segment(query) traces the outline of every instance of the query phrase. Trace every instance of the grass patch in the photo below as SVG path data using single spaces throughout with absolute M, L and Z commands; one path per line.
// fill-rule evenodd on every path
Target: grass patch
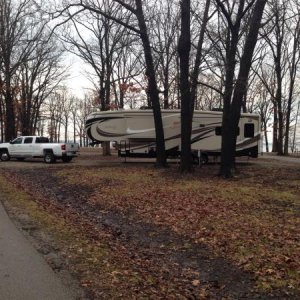
M 152 285 L 153 277 L 130 270 L 129 261 L 124 261 L 123 257 L 120 253 L 123 249 L 118 249 L 114 244 L 113 248 L 109 241 L 110 235 L 95 237 L 98 234 L 90 224 L 76 220 L 76 216 L 69 214 L 67 215 L 53 207 L 46 207 L 31 195 L 15 187 L 13 183 L 7 180 L 4 176 L 0 175 L 0 191 L 3 197 L 9 206 L 13 207 L 16 214 L 27 214 L 34 223 L 43 231 L 48 233 L 55 241 L 64 255 L 69 267 L 71 271 L 79 280 L 80 284 L 84 287 L 88 287 L 89 291 L 92 291 L 95 298 L 107 299 L 129 297 L 132 295 L 132 288 L 136 288 L 148 282 Z

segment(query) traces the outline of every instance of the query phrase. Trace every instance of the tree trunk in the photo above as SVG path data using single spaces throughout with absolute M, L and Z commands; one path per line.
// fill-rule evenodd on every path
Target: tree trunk
M 5 95 L 6 113 L 6 117 L 5 136 L 5 140 L 8 141 L 9 141 L 16 137 L 16 130 L 15 117 L 14 108 L 13 99 L 12 95 L 10 91 L 10 86 L 7 86 L 7 90 Z
M 166 167 L 166 156 L 165 147 L 164 132 L 162 120 L 158 89 L 157 84 L 154 65 L 150 43 L 143 11 L 142 4 L 142 0 L 135 0 L 136 4 L 136 17 L 137 17 L 140 30 L 140 35 L 142 42 L 144 51 L 146 66 L 146 75 L 148 78 L 148 85 L 149 95 L 153 111 L 155 127 L 156 139 L 156 152 L 157 154 L 156 163 L 158 167 Z
M 163 98 L 164 98 L 163 103 L 164 103 L 163 105 L 164 109 L 169 109 L 169 72 L 168 68 L 166 68 L 167 70 L 164 75 L 164 82 L 163 87 L 164 85 Z
M 124 107 L 124 95 L 125 97 L 123 90 L 122 92 L 122 88 L 120 91 L 120 99 L 119 108 L 123 109 Z
M 180 168 L 181 172 L 191 172 L 193 168 L 192 160 L 191 145 L 192 118 L 193 116 L 192 105 L 191 101 L 192 101 L 190 88 L 189 75 L 189 63 L 191 44 L 190 21 L 190 0 L 182 0 L 181 3 L 181 33 L 178 46 L 180 69 L 180 83 L 181 105 L 181 155 Z
M 293 49 L 291 67 L 289 74 L 290 79 L 289 92 L 287 108 L 286 117 L 285 137 L 284 148 L 284 155 L 288 155 L 289 144 L 290 122 L 290 118 L 292 107 L 293 98 L 295 83 L 297 72 L 297 66 L 299 61 L 299 57 L 297 60 L 296 55 L 299 47 L 300 35 L 299 31 L 300 27 L 300 20 L 298 20 L 295 33 Z
M 274 103 L 274 112 L 273 129 L 273 133 L 272 148 L 272 152 L 278 152 L 278 114 L 277 105 L 278 104 Z
M 283 145 L 284 133 L 283 135 L 284 127 L 284 120 L 283 113 L 281 105 L 279 105 L 278 110 L 278 149 L 277 154 L 279 155 L 283 155 Z
M 267 131 L 267 123 L 265 119 L 262 119 L 263 125 L 264 136 L 266 148 L 266 151 L 268 154 L 269 150 L 268 136 Z
M 288 102 L 286 116 L 285 134 L 284 147 L 284 155 L 288 155 L 289 144 L 290 126 L 290 117 L 292 108 L 292 104 L 294 87 L 294 81 L 293 78 L 290 87 Z
M 265 5 L 268 0 L 257 0 L 256 4 L 255 4 L 252 17 L 250 21 L 250 27 L 246 39 L 243 53 L 241 59 L 239 72 L 235 86 L 231 106 L 228 102 L 227 110 L 223 112 L 223 131 L 222 135 L 221 164 L 220 175 L 226 178 L 232 177 L 232 172 L 235 162 L 235 156 L 236 140 L 243 98 L 246 92 L 248 79 L 254 51 L 256 44 L 261 21 Z
M 205 9 L 203 17 L 203 21 L 202 21 L 200 33 L 197 47 L 197 51 L 195 61 L 194 68 L 191 79 L 191 89 L 192 107 L 192 111 L 194 110 L 194 106 L 196 101 L 197 94 L 198 80 L 200 68 L 202 53 L 203 44 L 204 40 L 205 32 L 208 21 L 208 16 L 210 5 L 211 0 L 206 0 Z
M 73 142 L 76 143 L 76 117 L 74 113 L 73 118 Z
M 57 133 L 57 142 L 60 142 L 61 128 L 61 124 L 62 123 L 58 122 Z
M 281 54 L 281 49 L 278 49 L 278 51 L 279 61 L 276 61 L 276 68 L 277 86 L 277 90 L 276 92 L 275 99 L 277 106 L 277 112 L 278 120 L 277 118 L 278 131 L 277 152 L 277 154 L 282 155 L 283 153 L 283 125 L 284 127 L 283 121 L 282 100 L 282 77 L 281 58 L 280 60 Z
M 3 142 L 4 140 L 4 110 L 3 105 L 2 98 L 1 98 L 0 99 L 0 142 Z M 1 95 L 0 96 L 1 97 Z
M 233 120 L 231 120 L 231 101 L 233 90 L 234 77 L 236 62 L 235 58 L 237 50 L 238 41 L 239 33 L 239 26 L 235 25 L 231 33 L 232 37 L 230 42 L 230 34 L 228 31 L 227 43 L 226 64 L 227 62 L 226 68 L 225 91 L 224 90 L 223 105 L 222 128 L 222 135 L 221 158 L 221 162 L 220 175 L 226 178 L 232 177 L 232 168 L 234 167 L 235 157 L 235 141 L 237 137 L 233 136 L 235 132 L 233 128 Z
M 68 120 L 67 118 L 66 118 L 65 122 L 66 120 L 65 125 L 65 143 L 69 142 L 68 141 Z
M 294 128 L 293 138 L 292 147 L 292 151 L 294 152 L 296 148 L 296 134 L 298 122 L 298 117 L 300 109 L 300 102 L 299 100 L 297 108 L 296 117 Z
M 108 141 L 106 142 L 102 142 L 102 152 L 103 156 L 109 156 L 111 155 L 110 146 L 110 142 Z

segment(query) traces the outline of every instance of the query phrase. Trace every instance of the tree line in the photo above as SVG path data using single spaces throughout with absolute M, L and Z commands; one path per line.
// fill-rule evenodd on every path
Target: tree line
M 84 130 L 85 115 L 89 113 L 94 97 L 93 93 L 86 94 L 82 100 L 72 96 L 64 85 L 64 81 L 67 77 L 68 66 L 62 62 L 66 57 L 66 50 L 63 44 L 53 33 L 51 26 L 49 26 L 50 16 L 48 12 L 44 12 L 35 1 L 27 0 L 22 1 L 0 0 L 0 141 L 8 141 L 14 138 L 19 134 L 25 135 L 44 134 L 49 135 L 51 141 L 78 139 L 82 145 L 86 144 Z M 74 133 L 68 135 L 68 129 L 72 123 Z
M 247 0 L 233 1 L 211 0 L 184 0 L 180 1 L 160 0 L 108 0 L 96 1 L 88 0 L 56 2 L 45 4 L 37 1 L 23 0 L 19 6 L 12 0 L 0 0 L 2 13 L 7 5 L 14 6 L 11 15 L 4 13 L 9 22 L 1 23 L 1 66 L 0 73 L 1 91 L 1 128 L 5 128 L 5 137 L 9 138 L 16 133 L 16 126 L 24 134 L 26 126 L 36 131 L 36 124 L 26 125 L 26 111 L 35 108 L 35 118 L 31 115 L 28 120 L 37 120 L 40 116 L 41 107 L 38 103 L 49 103 L 49 99 L 54 99 L 55 89 L 63 79 L 61 60 L 65 52 L 70 52 L 80 57 L 91 70 L 87 74 L 94 86 L 93 104 L 97 104 L 102 110 L 148 106 L 153 109 L 157 142 L 157 164 L 165 167 L 164 135 L 161 117 L 161 109 L 179 108 L 182 112 L 181 171 L 192 171 L 191 150 L 191 122 L 194 109 L 209 109 L 218 108 L 223 110 L 221 172 L 224 177 L 230 177 L 233 171 L 237 127 L 241 112 L 255 112 L 261 114 L 262 128 L 267 149 L 284 155 L 295 148 L 295 123 L 297 112 L 300 50 L 299 46 L 300 4 L 295 0 L 288 1 L 276 0 Z M 47 74 L 33 71 L 36 64 L 45 72 L 51 66 L 53 70 L 43 84 Z M 7 45 L 11 45 L 9 67 L 5 61 Z M 273 132 L 272 149 L 269 149 L 268 130 Z M 41 52 L 48 52 L 48 57 L 44 54 L 44 59 L 39 65 L 37 59 Z M 15 31 L 6 28 L 7 24 L 18 27 Z M 14 42 L 9 44 L 11 33 L 15 32 Z M 56 63 L 50 63 L 50 55 L 56 56 Z M 27 21 L 18 21 L 13 25 L 16 16 Z M 32 79 L 37 72 L 40 79 Z M 75 103 L 74 97 L 67 100 Z M 22 88 L 31 84 L 33 88 Z M 52 44 L 52 50 L 46 51 Z
M 17 132 L 21 132 L 25 135 L 33 134 L 37 128 L 41 118 L 41 111 L 42 105 L 63 78 L 64 76 L 64 69 L 61 64 L 62 56 L 64 51 L 57 41 L 50 38 L 50 30 L 46 25 L 48 21 L 48 16 L 40 12 L 35 6 L 34 1 L 29 0 L 21 1 L 0 0 L 0 128 L 1 140 L 9 140 L 15 137 Z

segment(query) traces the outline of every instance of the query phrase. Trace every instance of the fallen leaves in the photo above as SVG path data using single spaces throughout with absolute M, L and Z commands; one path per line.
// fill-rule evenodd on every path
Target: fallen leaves
M 193 280 L 192 283 L 192 285 L 196 287 L 200 285 L 200 280 Z
M 98 229 L 96 220 L 97 214 L 111 214 L 113 219 L 103 224 L 113 232 L 103 232 L 101 237 L 111 246 L 103 256 L 84 258 L 87 245 L 77 248 L 77 255 L 88 264 L 79 266 L 84 269 L 93 264 L 100 264 L 110 281 L 106 283 L 123 287 L 122 295 L 128 295 L 127 287 L 133 293 L 153 286 L 151 293 L 158 295 L 173 295 L 177 293 L 183 295 L 187 293 L 177 281 L 177 291 L 171 292 L 174 288 L 173 283 L 166 284 L 175 278 L 169 274 L 173 270 L 160 270 L 155 274 L 158 269 L 152 257 L 140 256 L 139 249 L 135 248 L 136 253 L 126 256 L 132 249 L 130 237 L 126 241 L 127 245 L 117 242 L 125 235 L 122 226 L 134 226 L 138 229 L 138 224 L 128 224 L 136 221 L 166 228 L 173 233 L 190 238 L 195 244 L 207 246 L 213 255 L 221 256 L 256 276 L 256 284 L 261 290 L 284 289 L 300 289 L 300 243 L 299 230 L 300 226 L 299 211 L 300 200 L 299 195 L 299 170 L 280 168 L 275 178 L 277 170 L 267 171 L 254 166 L 246 168 L 240 178 L 230 182 L 214 177 L 211 170 L 202 168 L 198 173 L 185 178 L 175 172 L 156 170 L 146 166 L 117 166 L 98 168 L 69 168 L 65 170 L 53 170 L 52 175 L 60 184 L 52 189 L 49 198 L 45 199 L 45 190 L 36 183 L 37 175 L 30 173 L 25 174 L 11 172 L 8 177 L 21 188 L 25 188 L 45 206 L 58 205 L 52 200 L 60 193 L 64 195 L 58 201 L 62 206 L 61 210 L 66 210 L 79 220 L 73 223 L 91 238 Z M 186 244 L 185 249 L 179 248 L 175 241 L 173 245 L 162 240 L 159 247 L 162 254 L 168 251 L 186 251 L 195 246 Z M 207 294 L 202 289 L 205 284 L 196 276 L 189 272 L 187 284 L 196 289 L 198 294 Z M 97 284 L 87 276 L 82 284 L 88 286 Z M 112 256 L 118 263 L 124 259 L 125 263 L 117 269 L 112 260 Z M 95 217 L 90 224 L 80 222 L 89 216 Z M 114 211 L 125 218 L 120 220 L 114 219 Z M 73 196 L 75 189 L 79 194 L 78 198 Z M 155 238 L 156 232 L 148 235 Z M 97 234 L 93 239 L 98 240 Z M 111 254 L 115 249 L 116 255 Z M 161 256 L 157 251 L 156 256 Z
M 250 185 L 246 179 L 231 182 L 229 183 L 216 178 L 191 178 L 187 180 L 166 175 L 163 171 L 151 171 L 151 176 L 146 176 L 150 169 L 132 168 L 116 168 L 112 174 L 98 169 L 91 177 L 101 178 L 90 199 L 91 203 L 100 204 L 108 209 L 117 209 L 123 211 L 133 208 L 144 221 L 167 225 L 175 232 L 193 237 L 197 241 L 208 244 L 217 255 L 224 255 L 254 273 L 257 268 L 264 270 L 261 274 L 256 272 L 258 279 L 267 275 L 271 286 L 276 284 L 278 277 L 287 282 L 296 280 L 300 275 L 291 276 L 289 270 L 299 268 L 299 264 L 290 267 L 291 259 L 285 259 L 291 255 L 300 261 L 299 251 L 299 234 L 297 230 L 299 223 L 299 217 L 293 207 L 300 204 L 297 192 L 299 187 L 295 184 L 295 180 L 291 180 L 291 185 L 287 184 L 286 176 L 294 176 L 287 169 L 288 175 L 281 170 L 284 185 L 280 185 L 280 190 L 274 188 L 273 182 L 266 184 L 268 176 L 262 171 L 255 169 L 257 180 L 253 177 Z M 102 188 L 102 183 L 105 177 L 119 179 L 118 185 L 112 188 Z M 284 265 L 283 270 L 277 270 L 276 266 L 280 262 Z M 286 204 L 279 206 L 278 197 Z M 264 178 L 265 183 L 262 188 L 260 176 Z M 265 264 L 271 264 L 272 268 L 264 269 Z M 247 251 L 236 251 L 241 247 Z M 273 173 L 269 173 L 273 177 Z

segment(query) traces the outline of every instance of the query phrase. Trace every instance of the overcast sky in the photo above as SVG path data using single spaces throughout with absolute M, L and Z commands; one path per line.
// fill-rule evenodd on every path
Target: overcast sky
M 67 63 L 70 65 L 69 74 L 69 78 L 65 81 L 65 85 L 70 88 L 70 92 L 76 96 L 82 98 L 84 95 L 86 89 L 92 88 L 92 86 L 91 82 L 87 79 L 87 76 L 84 71 L 88 69 L 88 65 L 86 64 L 79 58 L 74 55 L 70 54 L 70 62 Z

